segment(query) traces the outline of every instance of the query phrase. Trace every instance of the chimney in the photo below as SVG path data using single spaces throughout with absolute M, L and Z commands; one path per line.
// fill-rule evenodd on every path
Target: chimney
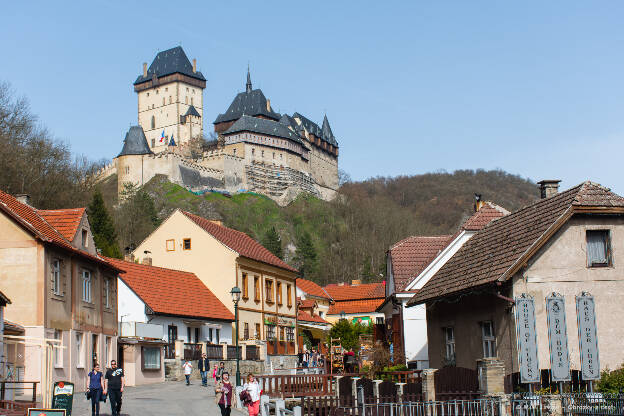
M 351 285 L 353 286 L 357 286 L 361 284 L 361 280 L 357 279 L 355 279 L 351 281 Z
M 124 260 L 128 262 L 134 262 L 134 255 L 131 253 L 126 253 L 124 256 Z
M 484 205 L 484 202 L 482 200 L 482 195 L 480 194 L 476 194 L 475 192 L 474 197 L 475 195 L 474 211 L 477 212 L 481 209 L 480 208 Z
M 267 111 L 271 111 L 270 99 L 267 99 Z
M 147 77 L 147 63 L 143 63 L 143 76 L 144 78 Z
M 152 258 L 148 256 L 147 256 L 143 258 L 142 264 L 146 265 L 150 265 L 151 267 L 152 263 Z
M 540 190 L 540 195 L 541 199 L 545 199 L 558 194 L 559 184 L 562 180 L 543 180 L 538 182 Z
M 31 204 L 31 199 L 29 195 L 27 194 L 16 194 L 15 197 L 18 201 L 22 203 L 30 206 Z
M 197 71 L 197 64 L 196 66 L 197 62 L 196 59 L 193 59 L 193 73 L 196 73 Z
M 221 220 L 213 219 L 209 220 L 209 221 L 217 225 L 222 226 L 223 226 L 223 224 Z

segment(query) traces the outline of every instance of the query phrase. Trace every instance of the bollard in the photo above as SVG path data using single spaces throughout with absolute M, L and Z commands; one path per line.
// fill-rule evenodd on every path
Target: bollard
M 302 416 L 302 410 L 301 406 L 295 406 L 293 409 L 293 415 L 296 416 Z
M 284 414 L 285 406 L 285 401 L 282 399 L 277 399 L 275 403 L 275 414 L 276 416 L 280 416 Z
M 263 395 L 261 396 L 260 405 L 261 415 L 264 416 L 269 416 L 269 412 L 270 413 L 268 408 L 269 400 L 269 396 L 267 395 Z

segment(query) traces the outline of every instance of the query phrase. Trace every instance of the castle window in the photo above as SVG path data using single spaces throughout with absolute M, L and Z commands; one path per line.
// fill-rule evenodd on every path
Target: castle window
M 147 92 L 147 97 L 149 97 L 149 92 Z
M 188 104 L 188 96 L 186 96 L 185 99 L 185 104 Z
M 273 155 L 273 159 L 275 159 L 275 152 L 273 152 L 272 157 Z
M 172 96 L 169 96 L 169 104 L 173 103 L 172 102 Z
M 283 154 L 280 153 L 280 159 L 283 159 Z
M 191 105 L 193 105 L 193 97 L 191 97 Z
M 126 166 L 125 169 L 125 173 L 128 174 L 129 174 L 130 168 L 129 170 L 129 166 Z
M 165 88 L 165 92 L 169 91 L 168 90 L 168 88 Z
M 261 155 L 263 158 L 264 156 L 264 150 L 262 150 Z
M 165 97 L 163 97 L 162 102 L 163 107 L 165 104 Z
M 186 89 L 187 93 L 189 90 L 188 86 Z
M 158 88 L 156 91 L 156 94 L 160 93 L 159 92 Z
M 151 121 L 151 128 L 154 129 L 155 127 L 155 116 L 152 116 Z
M 152 148 L 155 147 L 155 139 L 151 139 L 151 146 Z
M 253 147 L 251 150 L 251 154 L 254 155 L 255 154 L 255 150 Z
M 237 155 L 236 154 L 237 149 L 233 149 L 233 155 Z

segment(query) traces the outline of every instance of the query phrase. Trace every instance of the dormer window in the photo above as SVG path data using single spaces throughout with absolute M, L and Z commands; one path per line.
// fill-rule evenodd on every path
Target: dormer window
M 82 246 L 84 247 L 88 247 L 88 234 L 87 230 L 83 229 L 81 233 L 82 241 Z

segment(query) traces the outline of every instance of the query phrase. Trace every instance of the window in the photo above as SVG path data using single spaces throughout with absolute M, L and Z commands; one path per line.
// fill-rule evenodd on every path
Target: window
M 261 156 L 264 157 L 264 150 L 261 151 Z
M 208 333 L 208 339 L 211 344 L 213 341 L 213 328 L 209 328 Z
M 185 104 L 189 105 L 188 104 L 188 96 L 186 96 L 185 99 Z
M 193 97 L 191 97 L 191 105 L 195 104 L 194 103 Z
M 289 283 L 287 286 L 287 306 L 290 307 L 292 306 L 291 286 Z
M 172 102 L 172 96 L 169 96 L 169 104 L 173 103 Z
M 607 267 L 611 265 L 610 230 L 587 230 L 586 234 L 587 244 L 587 263 L 588 267 Z
M 168 92 L 168 87 L 166 87 L 165 90 L 165 92 Z
M 53 350 L 54 368 L 62 368 L 63 365 L 62 360 L 63 356 L 62 341 L 62 330 L 54 330 L 54 339 L 61 342 L 53 343 Z
M 198 327 L 196 327 L 194 333 L 195 331 L 195 343 L 199 343 L 200 341 L 200 328 Z
M 455 363 L 455 349 L 454 328 L 452 327 L 443 328 L 445 340 L 445 358 L 447 362 L 451 363 Z
M 276 335 L 275 332 L 275 326 L 273 325 L 266 325 L 266 336 L 267 340 L 274 340 Z
M 275 159 L 275 152 L 272 153 L 272 158 Z
M 142 365 L 142 370 L 161 370 L 161 347 L 141 347 Z
M 260 323 L 256 323 L 255 326 L 254 338 L 257 339 L 261 339 L 261 328 Z
M 85 352 L 83 342 L 83 334 L 78 332 L 76 334 L 76 341 L 77 357 L 76 364 L 77 368 L 84 368 L 85 359 Z
M 295 339 L 294 334 L 294 328 L 292 327 L 286 327 L 286 340 L 289 342 L 294 342 Z
M 235 157 L 237 149 L 233 149 L 233 154 Z
M 273 281 L 269 279 L 265 279 L 265 298 L 267 303 L 272 303 L 273 301 Z
M 151 129 L 154 129 L 155 127 L 155 116 L 152 116 L 151 119 Z
M 249 325 L 246 321 L 244 324 L 243 335 L 243 340 L 248 340 L 249 338 Z
M 251 150 L 251 154 L 254 155 L 255 154 L 255 150 L 253 147 Z
M 276 285 L 276 292 L 277 292 L 276 296 L 278 305 L 282 305 L 282 287 L 281 282 L 277 282 Z
M 56 259 L 55 258 L 52 262 L 52 289 L 54 294 L 58 295 L 62 295 L 61 289 L 60 272 L 60 260 Z
M 191 240 L 190 238 L 187 238 L 183 239 L 183 250 L 191 250 Z
M 165 102 L 166 98 L 164 96 L 162 100 L 162 105 L 164 106 L 166 102 L 166 100 Z
M 319 311 L 319 315 L 322 319 L 324 316 L 324 312 L 323 311 Z
M 376 320 L 376 324 L 379 325 L 384 325 L 384 317 L 377 317 Z M 321 317 L 323 316 L 319 313 L 319 314 Z
M 259 278 L 258 276 L 254 276 L 254 287 L 255 297 L 255 301 L 258 302 L 260 301 L 260 289 Z
M 496 341 L 494 332 L 493 327 L 493 323 L 490 321 L 486 321 L 481 324 L 482 328 L 483 344 L 484 358 L 495 357 L 496 355 Z
M 155 147 L 155 139 L 151 139 L 151 146 L 152 148 Z
M 110 308 L 110 279 L 104 279 L 104 304 L 106 308 Z
M 105 369 L 109 362 L 111 355 L 111 347 L 112 349 L 111 341 L 111 337 L 107 336 L 105 338 L 105 347 L 104 352 L 103 361 L 101 364 L 102 368 L 103 366 Z
M 191 328 L 189 327 L 187 327 L 187 341 L 185 342 L 190 343 L 192 343 L 191 332 Z
M 82 275 L 82 300 L 86 302 L 91 302 L 91 275 L 90 271 L 87 270 L 83 270 Z
M 173 239 L 168 239 L 170 240 L 166 240 L 166 251 L 175 251 L 175 240 Z
M 247 273 L 243 273 L 242 276 L 242 295 L 243 299 L 247 300 L 248 298 L 248 277 Z
M 84 247 L 88 247 L 88 234 L 87 230 L 83 229 L 81 233 L 82 246 Z
M 215 331 L 216 333 L 216 343 L 219 344 L 220 342 L 220 329 L 218 328 L 217 327 Z

